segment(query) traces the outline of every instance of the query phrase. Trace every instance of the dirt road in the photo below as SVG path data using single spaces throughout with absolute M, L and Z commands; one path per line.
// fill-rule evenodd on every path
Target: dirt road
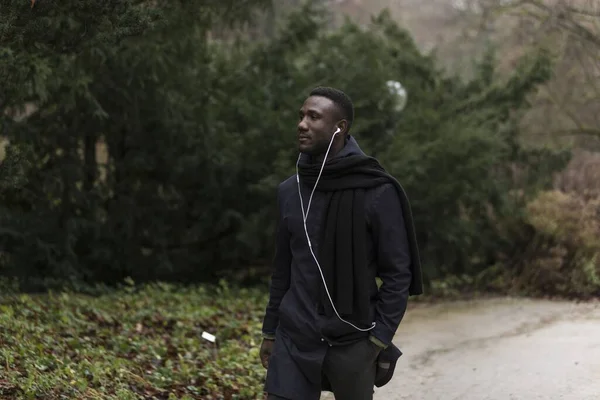
M 380 400 L 535 400 L 539 399 L 600 400 L 600 303 L 583 304 L 515 299 L 497 299 L 469 302 L 450 303 L 431 306 L 420 306 L 408 312 L 397 333 L 395 341 L 404 352 L 398 364 L 394 378 L 389 384 L 376 390 L 375 399 Z

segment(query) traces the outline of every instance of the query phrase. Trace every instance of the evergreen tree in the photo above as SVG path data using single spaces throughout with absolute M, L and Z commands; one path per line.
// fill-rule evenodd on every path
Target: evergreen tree
M 516 121 L 528 95 L 548 77 L 548 58 L 541 52 L 523 60 L 523 67 L 505 82 L 497 78 L 492 57 L 479 62 L 480 75 L 465 83 L 439 69 L 434 55 L 422 55 L 407 32 L 398 27 L 385 12 L 366 30 L 349 22 L 335 32 L 327 28 L 327 15 L 311 3 L 288 17 L 282 27 L 265 40 L 248 40 L 235 28 L 249 17 L 248 11 L 267 2 L 188 2 L 66 1 L 59 4 L 43 0 L 34 3 L 0 0 L 5 13 L 0 16 L 0 67 L 3 132 L 10 142 L 3 170 L 12 175 L 0 185 L 0 230 L 1 274 L 23 278 L 33 287 L 49 286 L 54 281 L 115 283 L 130 275 L 135 280 L 167 279 L 187 281 L 215 279 L 237 267 L 268 264 L 271 255 L 276 183 L 294 173 L 297 110 L 314 85 L 339 86 L 355 100 L 357 119 L 352 131 L 367 152 L 374 155 L 402 182 L 411 198 L 427 273 L 431 278 L 451 273 L 473 274 L 492 263 L 515 244 L 505 228 L 520 209 L 509 193 L 523 187 L 514 185 L 508 172 L 517 165 L 532 178 L 524 187 L 534 189 L 544 184 L 543 173 L 559 165 L 550 154 L 533 154 L 519 147 Z M 399 113 L 397 96 L 388 89 L 388 81 L 401 81 L 409 93 L 406 108 Z M 15 112 L 29 103 L 35 110 L 25 118 L 16 118 Z
M 0 4 L 0 104 L 3 133 L 10 143 L 3 169 L 8 183 L 12 171 L 19 170 L 23 178 L 19 185 L 4 186 L 0 198 L 1 252 L 5 255 L 4 274 L 25 278 L 31 283 L 47 285 L 49 277 L 76 282 L 101 280 L 111 282 L 129 276 L 151 279 L 174 264 L 166 254 L 185 252 L 204 232 L 195 225 L 182 227 L 181 219 L 194 220 L 193 211 L 178 204 L 189 204 L 189 198 L 173 189 L 173 185 L 202 186 L 202 174 L 191 179 L 192 171 L 202 171 L 201 161 L 192 150 L 202 139 L 195 130 L 200 122 L 194 112 L 210 97 L 207 90 L 189 97 L 190 82 L 201 88 L 212 52 L 209 37 L 210 29 L 242 23 L 251 17 L 253 8 L 270 5 L 267 0 L 181 2 L 165 1 L 83 0 L 62 2 L 2 0 Z M 17 158 L 15 154 L 27 154 L 25 163 Z M 34 111 L 23 115 L 26 106 Z M 181 220 L 172 221 L 174 214 Z

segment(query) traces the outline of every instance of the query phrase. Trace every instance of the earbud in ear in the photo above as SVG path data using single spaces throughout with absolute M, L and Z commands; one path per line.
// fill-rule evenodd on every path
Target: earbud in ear
M 338 127 L 334 133 L 335 136 L 337 134 L 342 130 Z

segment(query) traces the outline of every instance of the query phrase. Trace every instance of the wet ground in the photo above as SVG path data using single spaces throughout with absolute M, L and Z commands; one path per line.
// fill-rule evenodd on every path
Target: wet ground
M 496 299 L 468 302 L 458 302 L 418 307 L 409 310 L 396 335 L 395 342 L 405 354 L 399 360 L 393 380 L 384 387 L 376 389 L 375 400 L 536 400 L 540 399 L 583 400 L 600 400 L 600 303 L 577 303 L 514 299 Z

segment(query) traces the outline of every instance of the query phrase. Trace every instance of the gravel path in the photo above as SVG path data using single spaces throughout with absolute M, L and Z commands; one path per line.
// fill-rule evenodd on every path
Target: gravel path
M 575 304 L 577 303 L 518 299 L 494 299 L 469 302 L 455 302 L 429 306 L 417 306 L 409 310 L 397 333 L 395 340 L 404 353 L 398 363 L 394 378 L 385 386 L 375 390 L 375 400 L 555 400 L 600 400 L 600 302 Z M 322 399 L 333 399 L 332 395 L 324 395 Z

